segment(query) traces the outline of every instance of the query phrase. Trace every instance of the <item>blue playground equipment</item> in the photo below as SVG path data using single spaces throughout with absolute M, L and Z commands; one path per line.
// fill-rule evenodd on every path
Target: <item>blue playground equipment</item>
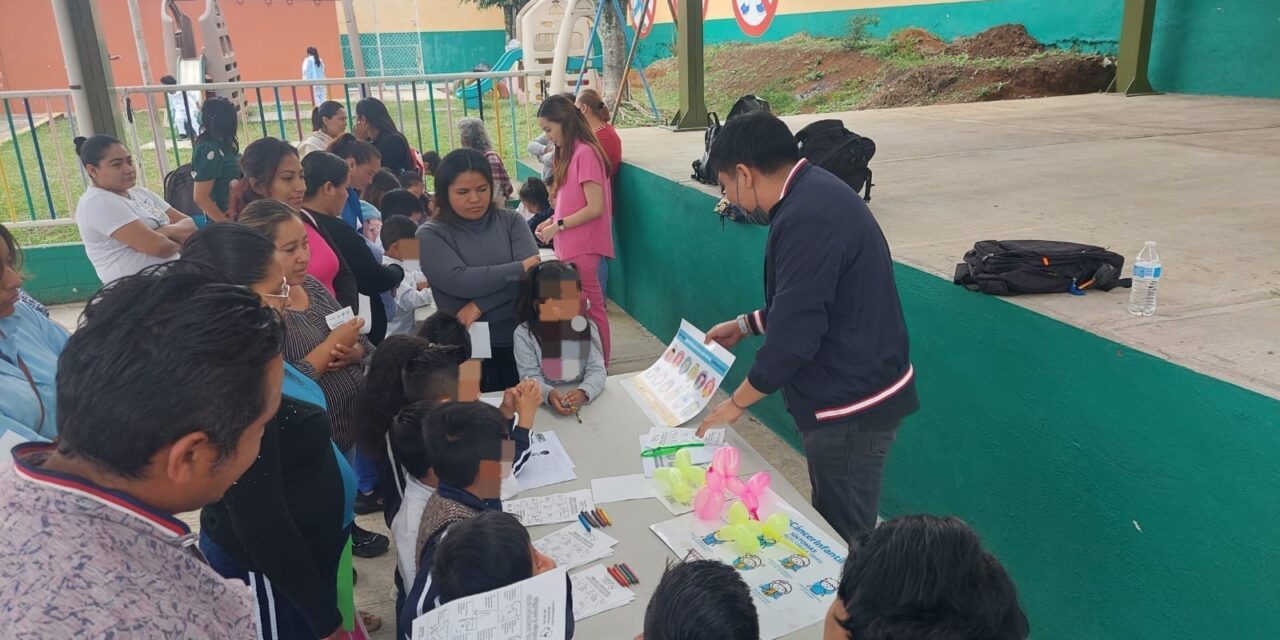
M 485 78 L 478 82 L 472 81 L 465 82 L 455 90 L 454 97 L 464 101 L 467 108 L 478 108 L 480 97 L 488 95 L 493 89 L 493 79 Z M 524 57 L 521 47 L 505 51 L 491 70 L 495 72 L 501 72 L 510 70 Z M 580 72 L 584 67 L 582 57 L 570 56 L 566 65 L 569 73 Z M 597 53 L 589 59 L 588 68 L 601 69 L 603 65 L 602 54 Z

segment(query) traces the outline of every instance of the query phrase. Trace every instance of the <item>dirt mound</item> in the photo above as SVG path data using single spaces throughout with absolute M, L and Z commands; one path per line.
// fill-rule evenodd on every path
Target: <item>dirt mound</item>
M 1024 26 L 1019 24 L 1007 24 L 994 27 L 967 38 L 960 38 L 946 47 L 946 53 L 954 55 L 966 55 L 971 58 L 1024 58 L 1044 51 L 1044 46 L 1028 34 Z
M 860 107 L 865 109 L 887 108 L 929 104 L 939 101 L 943 96 L 953 93 L 955 87 L 973 76 L 972 72 L 959 65 L 939 65 L 935 66 L 924 66 L 892 72 L 886 75 L 880 86 Z
M 982 101 L 1095 93 L 1106 90 L 1114 78 L 1116 68 L 1103 56 L 1050 56 L 1032 63 L 1020 65 L 1005 70 L 981 72 L 977 78 L 986 90 L 979 90 L 977 99 Z
M 921 28 L 912 27 L 895 32 L 890 39 L 922 56 L 929 56 L 941 54 L 946 50 L 947 44 L 933 34 Z

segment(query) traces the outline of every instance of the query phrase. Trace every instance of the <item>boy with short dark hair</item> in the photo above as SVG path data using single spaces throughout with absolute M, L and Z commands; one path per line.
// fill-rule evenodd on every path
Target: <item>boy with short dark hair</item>
M 0 570 L 6 585 L 0 592 L 0 627 L 6 637 L 50 637 L 243 638 L 258 635 L 252 592 L 244 584 L 221 577 L 193 550 L 197 537 L 174 514 L 194 510 L 218 500 L 256 459 L 264 430 L 280 404 L 283 375 L 281 318 L 252 289 L 223 284 L 225 277 L 205 269 L 168 270 L 164 265 L 114 281 L 97 293 L 85 308 L 82 324 L 65 345 L 57 375 L 58 443 L 29 443 L 14 448 L 14 465 L 0 471 Z
M 177 129 L 179 140 L 194 139 L 199 131 L 200 97 L 200 91 L 189 90 L 187 91 L 171 91 L 166 94 L 173 126 Z M 172 75 L 165 75 L 159 81 L 164 85 L 178 85 L 177 81 Z
M 384 220 L 397 215 L 405 216 L 420 226 L 426 220 L 427 202 L 425 196 L 421 199 L 411 191 L 404 189 L 395 189 L 384 194 L 380 204 L 380 210 Z
M 450 527 L 442 536 L 437 548 L 437 558 L 432 568 L 432 579 L 436 588 L 440 605 L 459 599 L 512 585 L 556 568 L 555 561 L 533 547 L 529 533 L 516 517 L 502 512 L 484 512 Z M 566 639 L 574 636 L 572 586 L 566 575 Z
M 426 186 L 422 177 L 416 172 L 406 172 L 400 176 L 399 180 L 402 188 L 417 198 L 422 207 L 424 213 L 429 209 L 430 197 L 426 192 Z M 414 220 L 420 223 L 424 221 L 421 219 Z
M 645 613 L 643 640 L 757 640 L 760 636 L 758 618 L 750 590 L 738 572 L 728 565 L 712 560 L 699 560 L 678 564 L 667 569 L 653 594 Z
M 426 175 L 434 176 L 441 163 L 441 155 L 436 151 L 430 150 L 428 151 L 422 152 L 421 157 L 426 171 Z
M 481 402 L 449 402 L 426 414 L 422 424 L 426 446 L 439 487 L 427 502 L 420 521 L 415 546 L 418 567 L 405 603 L 397 617 L 397 634 L 403 640 L 410 639 L 413 620 L 439 604 L 435 585 L 431 578 L 432 565 L 442 535 L 450 525 L 489 511 L 501 511 L 501 482 L 514 456 L 514 444 L 508 437 L 509 422 L 497 408 Z M 541 397 L 535 393 L 522 394 L 529 412 L 535 411 Z
M 384 219 L 379 238 L 384 249 L 383 264 L 400 266 L 405 275 L 392 294 L 394 302 L 394 316 L 388 320 L 386 335 L 412 335 L 415 315 L 418 308 L 431 306 L 434 301 L 429 284 L 421 270 L 417 268 L 419 257 L 419 244 L 415 236 L 419 225 L 403 215 L 394 215 Z

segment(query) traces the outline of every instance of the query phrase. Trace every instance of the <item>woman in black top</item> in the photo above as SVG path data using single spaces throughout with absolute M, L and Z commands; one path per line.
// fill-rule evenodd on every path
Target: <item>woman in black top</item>
M 379 99 L 370 97 L 358 101 L 356 108 L 357 120 L 355 126 L 355 133 L 358 138 L 372 142 L 381 155 L 381 166 L 390 169 L 397 177 L 402 173 L 416 170 L 417 166 L 413 161 L 411 149 L 404 135 L 399 132 L 386 107 Z
M 286 365 L 286 381 L 280 409 L 264 430 L 259 457 L 219 501 L 204 508 L 201 514 L 201 548 L 219 574 L 249 582 L 262 606 L 260 622 L 273 638 L 325 638 L 343 629 L 338 603 L 338 565 L 348 536 L 344 519 L 345 485 L 335 447 L 331 444 L 329 418 L 324 408 L 306 402 L 289 391 L 306 377 Z M 215 225 L 194 234 L 183 248 L 183 263 L 194 262 L 212 266 L 226 274 L 233 283 L 249 286 L 260 294 L 265 304 L 282 310 L 288 287 L 273 243 L 257 232 L 242 225 Z
M 404 277 L 404 270 L 399 265 L 382 265 L 373 255 L 363 237 L 340 218 L 346 199 L 349 168 L 347 163 L 329 152 L 316 152 L 308 155 L 303 161 L 306 189 L 302 209 L 332 241 L 332 247 L 354 275 L 358 292 L 370 298 L 371 324 L 367 338 L 375 345 L 379 344 L 385 335 L 388 320 L 385 307 L 379 297 L 381 293 L 395 289 Z

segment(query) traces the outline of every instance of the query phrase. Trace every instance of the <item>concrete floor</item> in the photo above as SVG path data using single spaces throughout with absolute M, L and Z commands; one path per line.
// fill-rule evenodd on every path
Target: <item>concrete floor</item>
M 393 547 L 385 555 L 370 559 L 355 558 L 354 563 L 360 579 L 355 589 L 358 609 L 378 615 L 383 621 L 382 629 L 370 635 L 376 640 L 394 638 L 395 590 L 393 579 L 396 555 Z M 665 346 L 617 306 L 610 309 L 610 321 L 613 340 L 613 360 L 609 369 L 612 375 L 643 371 L 661 355 Z M 770 430 L 754 419 L 745 419 L 737 427 L 738 432 L 803 495 L 809 494 L 810 486 L 803 458 L 782 441 Z M 49 310 L 53 319 L 74 332 L 83 304 L 57 305 Z M 380 513 L 357 517 L 358 524 L 366 529 L 390 536 Z M 199 529 L 198 511 L 178 516 L 195 530 Z
M 1275 336 L 1280 335 L 1280 101 L 1172 95 L 1133 98 L 1096 94 L 1068 97 L 785 117 L 794 131 L 817 119 L 834 117 L 877 142 L 872 208 L 886 233 L 897 260 L 950 280 L 964 252 L 977 240 L 1031 238 L 1079 241 L 1104 246 L 1132 260 L 1147 239 L 1158 241 L 1165 272 L 1156 316 L 1137 319 L 1126 314 L 1126 290 L 1084 296 L 1032 296 L 1008 300 L 1084 329 L 1272 397 L 1280 398 L 1280 363 Z M 621 130 L 628 163 L 718 196 L 713 188 L 690 182 L 690 162 L 702 153 L 703 133 L 674 133 L 658 129 Z

